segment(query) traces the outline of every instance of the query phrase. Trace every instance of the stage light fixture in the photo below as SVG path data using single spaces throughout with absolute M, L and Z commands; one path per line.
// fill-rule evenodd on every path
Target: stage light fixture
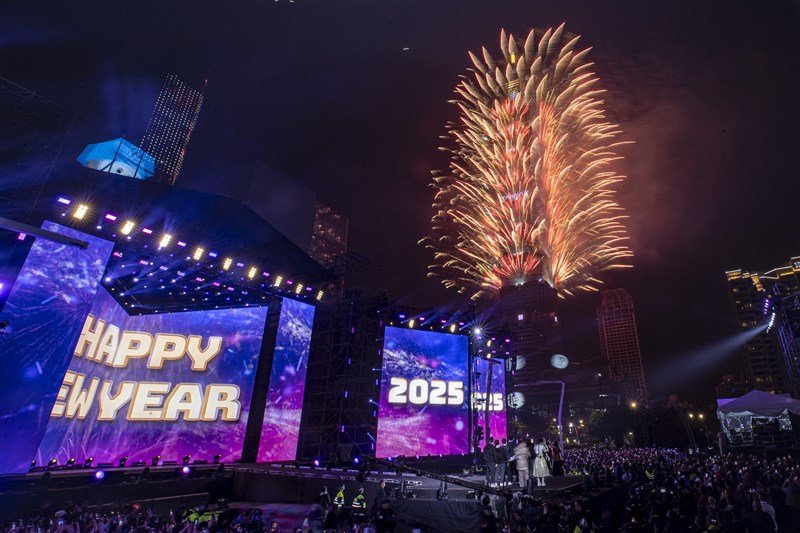
M 65 466 L 69 468 L 72 467 L 75 465 L 76 460 L 74 457 L 70 457 L 67 462 Z
M 128 459 L 128 457 L 127 455 L 120 458 L 118 464 L 119 467 L 125 467 Z
M 187 465 L 190 463 L 191 459 L 191 454 L 186 454 L 182 459 L 182 463 L 183 465 Z
M 73 218 L 80 220 L 84 219 L 85 216 L 88 212 L 89 207 L 85 204 L 79 204 L 73 213 Z
M 302 291 L 304 286 L 302 284 L 298 283 L 295 289 L 295 294 L 299 295 Z
M 188 466 L 183 466 L 181 470 L 182 474 L 185 475 L 189 475 L 191 471 L 191 468 Z
M 451 324 L 449 328 L 449 331 L 452 333 L 454 333 L 456 329 L 456 324 Z
M 49 461 L 47 469 L 52 468 L 53 468 L 57 466 L 58 465 L 58 461 L 57 458 L 54 457 Z
M 279 275 L 275 277 L 274 285 L 275 287 L 279 287 L 283 281 L 283 277 Z
M 227 258 L 223 261 L 222 268 L 222 269 L 226 271 L 231 267 L 233 261 L 231 258 Z
M 203 256 L 205 250 L 201 247 L 197 247 L 194 252 L 192 257 L 195 261 L 199 261 Z
M 160 455 L 155 455 L 151 460 L 151 466 L 157 466 L 159 461 L 160 461 L 161 457 Z
M 248 279 L 252 280 L 256 275 L 258 270 L 256 267 L 251 267 L 249 270 L 247 275 Z
M 88 457 L 90 458 L 86 458 L 83 465 L 84 468 L 91 468 L 93 461 L 93 457 Z
M 323 296 L 323 291 L 321 290 L 317 292 L 316 299 L 317 301 L 321 301 Z
M 475 329 L 474 327 L 473 333 L 476 335 L 481 335 L 482 331 L 481 328 L 477 327 Z
M 104 479 L 105 475 L 105 473 L 103 470 L 99 470 L 94 473 L 94 478 L 99 481 Z
M 172 237 L 172 236 L 168 234 L 164 234 L 161 239 L 159 243 L 159 248 L 164 248 L 168 246 L 171 241 Z
M 36 467 L 36 463 L 35 459 L 31 461 L 31 463 L 29 471 L 34 471 Z
M 414 328 L 415 326 L 415 320 L 413 319 L 412 318 L 409 322 L 409 328 Z
M 213 458 L 213 463 L 215 464 L 219 464 L 222 456 L 220 455 L 222 454 L 216 454 Z

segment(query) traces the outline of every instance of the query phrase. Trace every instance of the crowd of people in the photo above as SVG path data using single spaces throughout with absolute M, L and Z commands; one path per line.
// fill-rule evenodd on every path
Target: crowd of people
M 265 520 L 261 509 L 236 510 L 229 508 L 225 502 L 200 509 L 191 509 L 181 506 L 162 515 L 154 512 L 151 508 L 137 503 L 120 505 L 106 505 L 101 508 L 92 508 L 69 504 L 51 514 L 41 514 L 35 517 L 13 521 L 4 525 L 2 529 L 2 533 L 195 533 L 252 532 L 277 531 L 277 524 Z
M 649 533 L 699 533 L 717 531 L 737 533 L 764 533 L 800 531 L 800 463 L 788 455 L 769 460 L 750 455 L 721 455 L 709 453 L 683 453 L 675 449 L 631 448 L 616 450 L 592 447 L 569 449 L 564 455 L 567 473 L 585 475 L 590 489 L 623 485 L 627 491 L 625 507 L 587 510 L 580 498 L 570 502 L 542 502 L 520 493 L 514 497 L 508 528 L 510 532 L 544 531 L 577 533 L 621 531 Z
M 800 462 L 789 455 L 766 460 L 752 455 L 714 454 L 709 451 L 686 453 L 674 449 L 581 447 L 567 450 L 562 456 L 566 474 L 583 475 L 589 490 L 617 487 L 625 497 L 599 506 L 584 499 L 541 498 L 539 493 L 516 488 L 510 502 L 484 497 L 481 515 L 481 531 L 487 533 L 565 532 L 576 533 L 623 531 L 639 533 L 700 533 L 718 531 L 737 533 L 778 533 L 800 531 Z M 257 533 L 280 530 L 257 509 L 234 510 L 222 504 L 199 510 L 179 508 L 161 516 L 138 504 L 90 509 L 71 504 L 49 515 L 10 522 L 3 525 L 1 533 L 207 533 L 228 532 Z M 364 531 L 368 523 L 371 532 L 392 533 L 399 520 L 382 482 L 372 501 L 367 502 L 362 488 L 349 502 L 341 486 L 333 497 L 326 489 L 320 493 L 297 529 L 317 533 L 324 531 Z M 555 458 L 562 459 L 561 452 L 542 440 L 530 445 L 525 441 L 514 446 L 498 442 L 486 450 L 487 457 L 515 467 L 507 469 L 496 468 L 486 483 L 513 484 L 503 470 L 514 472 L 524 487 L 527 473 L 545 478 L 554 472 Z M 536 460 L 541 462 L 545 472 L 537 471 Z

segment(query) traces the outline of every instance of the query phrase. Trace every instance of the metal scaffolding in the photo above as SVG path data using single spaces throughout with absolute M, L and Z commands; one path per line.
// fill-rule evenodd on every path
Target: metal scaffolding
M 379 394 L 382 335 L 387 301 L 384 293 L 365 297 L 361 291 L 348 291 L 344 297 L 318 307 L 311 348 L 298 455 L 302 459 L 318 459 L 344 464 L 354 458 L 374 453 L 374 440 L 377 423 L 377 399 Z

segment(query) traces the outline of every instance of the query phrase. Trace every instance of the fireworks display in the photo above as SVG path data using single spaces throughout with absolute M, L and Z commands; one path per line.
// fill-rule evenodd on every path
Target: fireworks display
M 495 291 L 504 285 L 542 279 L 563 296 L 596 289 L 601 282 L 594 276 L 601 271 L 625 266 L 632 254 L 626 244 L 622 210 L 615 200 L 613 186 L 623 178 L 609 165 L 620 157 L 616 154 L 618 127 L 605 119 L 601 89 L 586 57 L 590 49 L 576 50 L 578 37 L 567 37 L 563 24 L 555 30 L 530 32 L 524 42 L 501 30 L 502 58 L 494 59 L 484 47 L 482 59 L 471 53 L 474 77 L 464 77 L 455 90 L 459 98 L 453 101 L 460 109 L 460 121 L 449 125 L 447 138 L 456 145 L 445 149 L 453 153 L 449 173 L 434 175 L 436 214 L 433 218 L 433 236 L 420 241 L 434 251 L 436 261 L 428 275 L 442 276 L 444 285 L 464 291 Z

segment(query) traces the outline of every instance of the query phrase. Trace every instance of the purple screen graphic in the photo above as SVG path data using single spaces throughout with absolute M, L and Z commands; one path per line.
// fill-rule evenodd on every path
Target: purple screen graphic
M 211 459 L 219 453 L 224 463 L 240 458 L 267 310 L 266 306 L 137 316 L 129 316 L 102 287 L 88 313 L 77 319 L 80 338 L 64 351 L 69 355 L 78 350 L 81 355 L 74 355 L 60 390 L 57 383 L 52 389 L 58 394 L 47 428 L 36 456 L 37 462 L 46 462 L 55 456 L 62 463 L 71 456 L 81 461 L 92 456 L 96 462 L 116 462 L 121 456 L 129 456 L 129 461 L 144 460 L 160 455 L 164 460 L 178 460 L 190 453 L 194 459 Z
M 376 457 L 387 457 L 468 453 L 468 337 L 401 328 L 387 327 L 385 331 L 376 451 Z
M 257 460 L 261 462 L 294 460 L 296 456 L 304 394 L 311 335 L 315 309 L 313 306 L 285 298 L 282 303 L 275 349 L 271 372 L 261 440 Z
M 475 358 L 474 363 L 475 381 L 476 385 L 473 390 L 473 407 L 477 413 L 477 423 L 485 429 L 485 425 L 487 404 L 486 399 L 488 369 L 491 365 L 491 391 L 488 403 L 489 433 L 492 440 L 501 440 L 507 437 L 507 414 L 505 402 L 505 366 L 503 360 L 496 360 L 491 363 L 484 358 Z M 485 445 L 485 437 L 480 444 L 481 448 Z
M 0 338 L 0 350 L 4 371 L 4 383 L 0 391 L 0 440 L 3 450 L 0 454 L 0 473 L 27 472 L 35 449 L 42 438 L 60 384 L 70 361 L 72 348 L 79 337 L 83 320 L 90 308 L 113 247 L 112 243 L 54 223 L 46 221 L 42 225 L 42 229 L 88 242 L 87 250 L 42 239 L 36 239 L 10 292 L 0 319 L 8 321 L 9 326 Z

